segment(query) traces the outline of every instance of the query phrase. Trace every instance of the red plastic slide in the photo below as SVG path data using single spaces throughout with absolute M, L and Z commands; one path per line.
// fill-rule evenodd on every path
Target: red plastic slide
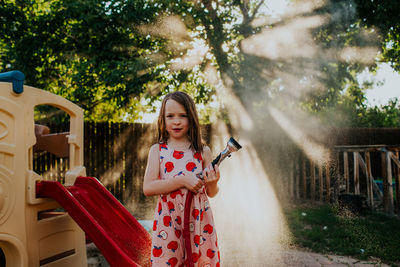
M 91 177 L 78 177 L 73 186 L 63 186 L 61 183 L 52 181 L 42 181 L 37 184 L 37 197 L 52 198 L 56 200 L 69 214 L 95 244 L 111 266 L 119 267 L 124 266 L 150 266 L 151 240 L 151 236 L 114 196 L 95 178 Z

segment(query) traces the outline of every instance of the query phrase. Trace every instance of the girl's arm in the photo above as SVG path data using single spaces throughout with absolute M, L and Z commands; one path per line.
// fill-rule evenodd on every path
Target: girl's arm
M 163 194 L 167 194 L 176 190 L 180 188 L 185 187 L 194 192 L 196 192 L 202 186 L 202 182 L 194 176 L 179 176 L 172 179 L 160 180 L 159 175 L 160 170 L 159 169 L 160 164 L 159 159 L 159 144 L 155 144 L 150 148 L 147 165 L 144 177 L 143 191 L 146 196 L 158 195 Z
M 203 157 L 205 165 L 208 170 L 207 172 L 203 172 L 204 177 L 206 186 L 207 195 L 210 197 L 214 197 L 219 191 L 218 182 L 220 178 L 220 172 L 217 164 L 213 169 L 211 162 L 212 162 L 212 156 L 210 148 L 206 145 L 203 150 Z

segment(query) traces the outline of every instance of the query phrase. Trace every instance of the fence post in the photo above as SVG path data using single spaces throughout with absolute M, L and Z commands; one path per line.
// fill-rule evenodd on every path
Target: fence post
M 287 186 L 287 191 L 291 199 L 292 198 L 294 197 L 294 165 L 292 160 L 289 164 L 290 168 L 289 169 L 288 179 Z
M 330 177 L 330 169 L 331 165 L 329 161 L 328 163 L 327 161 L 325 169 L 326 177 L 326 201 L 329 202 L 330 202 L 331 195 L 330 194 L 330 182 L 331 184 Z
M 297 156 L 297 160 L 295 161 L 295 174 L 296 172 L 295 181 L 295 195 L 296 199 L 300 199 L 300 162 L 298 160 L 299 159 Z
M 305 200 L 307 197 L 307 191 L 306 174 L 307 174 L 306 169 L 306 159 L 303 153 L 302 160 L 302 183 L 303 189 L 302 196 Z
M 370 153 L 371 152 L 367 151 L 365 153 L 365 158 L 367 173 L 367 189 L 369 204 L 371 208 L 374 206 L 374 199 L 372 183 L 373 185 L 373 179 L 371 165 L 370 157 Z
M 400 163 L 398 159 L 399 159 L 399 153 L 397 150 L 395 154 L 397 160 L 395 170 L 396 170 L 395 175 L 395 185 L 396 199 L 397 207 L 396 205 L 397 210 L 396 210 L 398 215 L 400 215 L 400 166 L 399 162 Z
M 344 175 L 346 186 L 346 193 L 349 193 L 349 167 L 348 158 L 348 154 L 345 150 L 345 152 L 343 152 L 344 170 Z
M 384 208 L 385 212 L 389 215 L 393 215 L 393 199 L 392 182 L 392 178 L 391 157 L 391 152 L 386 150 L 385 151 L 383 155 L 385 165 L 383 165 L 383 169 L 386 169 L 385 173 L 386 174 L 383 178 L 383 182 L 384 202 Z M 386 168 L 385 167 L 386 164 Z
M 315 169 L 315 164 L 313 160 L 310 160 L 310 171 L 311 177 L 310 188 L 310 192 L 311 200 L 315 200 L 315 180 L 316 176 Z
M 322 201 L 323 201 L 323 166 L 322 161 L 318 166 L 318 171 L 319 175 L 318 173 L 319 190 L 319 200 Z
M 353 152 L 353 156 L 354 162 L 353 167 L 354 165 L 354 175 L 353 179 L 354 183 L 354 193 L 357 195 L 361 194 L 360 193 L 359 176 L 359 162 L 358 164 L 359 158 L 359 152 Z

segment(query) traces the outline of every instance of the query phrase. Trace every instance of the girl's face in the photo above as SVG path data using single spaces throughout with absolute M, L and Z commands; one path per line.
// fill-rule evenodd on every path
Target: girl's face
M 188 135 L 187 135 L 189 128 L 189 122 L 186 110 L 185 110 L 184 106 L 174 100 L 170 99 L 165 103 L 165 120 L 166 130 L 169 134 L 170 138 L 178 140 L 186 139 Z

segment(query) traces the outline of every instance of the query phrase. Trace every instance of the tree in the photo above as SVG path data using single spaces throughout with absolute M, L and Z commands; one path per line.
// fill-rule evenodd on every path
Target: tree
M 361 25 L 353 1 L 343 1 L 327 2 L 311 5 L 312 1 L 300 1 L 293 10 L 279 19 L 274 19 L 261 12 L 269 1 L 236 1 L 232 2 L 203 0 L 194 2 L 178 1 L 165 1 L 165 11 L 175 14 L 182 14 L 183 20 L 190 31 L 196 32 L 195 36 L 205 38 L 211 57 L 203 64 L 209 64 L 216 69 L 225 86 L 230 88 L 256 120 L 264 118 L 268 112 L 265 107 L 271 104 L 282 103 L 282 106 L 296 108 L 300 105 L 307 111 L 320 117 L 331 125 L 343 124 L 351 125 L 351 119 L 343 120 L 344 113 L 336 111 L 357 112 L 357 109 L 345 108 L 350 99 L 356 107 L 365 100 L 364 93 L 372 84 L 358 84 L 356 76 L 367 67 L 372 68 L 376 67 L 375 58 L 380 44 L 375 32 Z
M 84 107 L 86 118 L 94 120 L 135 120 L 146 105 L 141 102 L 143 96 L 148 99 L 149 106 L 164 91 L 180 87 L 186 82 L 185 86 L 189 91 L 198 85 L 200 94 L 204 102 L 210 90 L 192 71 L 185 70 L 170 72 L 165 64 L 180 50 L 169 50 L 167 40 L 161 36 L 155 36 L 141 30 L 142 26 L 156 21 L 162 11 L 157 3 L 145 0 L 137 1 L 78 1 L 66 0 L 38 1 L 23 0 L 19 1 L 2 1 L 0 5 L 0 18 L 3 22 L 0 34 L 0 71 L 18 69 L 24 72 L 27 78 L 26 84 L 47 90 L 62 96 Z M 152 88 L 155 81 L 158 85 Z
M 354 0 L 357 6 L 357 10 L 363 25 L 376 28 L 382 36 L 381 43 L 381 49 L 382 53 L 381 60 L 385 62 L 389 62 L 396 71 L 400 72 L 400 22 L 397 15 L 400 13 L 400 7 L 398 1 L 394 0 L 389 0 L 385 1 L 381 0 L 370 0 L 366 1 L 358 0 Z
M 374 59 L 380 45 L 374 31 L 368 27 L 375 21 L 365 15 L 361 21 L 357 15 L 357 10 L 362 14 L 360 6 L 349 0 L 325 2 L 299 1 L 293 10 L 280 18 L 275 18 L 265 13 L 268 0 L 242 1 L 203 0 L 199 1 L 166 0 L 150 1 L 76 1 L 66 0 L 38 1 L 18 0 L 1 2 L 0 18 L 4 22 L 0 34 L 1 70 L 22 69 L 27 75 L 27 83 L 59 94 L 81 105 L 85 110 L 87 118 L 98 120 L 136 120 L 140 111 L 148 110 L 156 100 L 171 90 L 182 89 L 195 96 L 198 103 L 207 103 L 221 84 L 237 97 L 255 120 L 268 118 L 266 107 L 271 104 L 294 108 L 300 105 L 305 111 L 321 118 L 331 124 L 351 125 L 351 119 L 343 120 L 345 113 L 336 111 L 357 112 L 357 108 L 348 108 L 350 104 L 359 105 L 364 98 L 364 92 L 371 84 L 357 84 L 356 75 L 367 67 L 374 68 Z M 395 15 L 389 24 L 382 23 L 380 27 L 393 35 Z M 193 57 L 193 49 L 199 42 L 204 44 L 206 52 L 199 52 Z M 221 105 L 225 110 L 228 105 Z

